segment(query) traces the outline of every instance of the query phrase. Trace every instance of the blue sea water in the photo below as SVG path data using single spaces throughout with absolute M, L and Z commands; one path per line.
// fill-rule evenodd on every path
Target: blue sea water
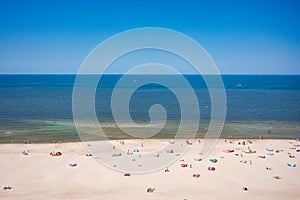
M 66 141 L 77 141 L 78 137 L 73 123 L 72 106 L 72 92 L 76 75 L 0 75 L 0 142 L 21 142 L 25 141 L 46 142 L 57 140 Z M 285 138 L 300 138 L 300 75 L 222 75 L 227 98 L 227 104 L 226 121 L 222 137 L 228 136 L 256 138 L 267 133 L 268 130 L 272 130 L 272 136 L 266 135 L 266 137 Z M 174 94 L 169 89 L 158 84 L 147 84 L 137 90 L 130 99 L 130 114 L 137 123 L 149 123 L 149 108 L 155 104 L 161 104 L 166 110 L 170 129 L 166 129 L 165 133 L 175 130 L 177 122 L 181 120 L 180 105 Z M 114 137 L 121 132 L 115 127 L 110 106 L 112 92 L 121 75 L 103 75 L 99 83 L 96 94 L 96 112 L 99 121 L 104 124 L 109 134 Z M 201 112 L 199 132 L 205 128 L 210 118 L 210 96 L 206 85 L 201 76 L 197 75 L 184 75 L 197 95 Z M 123 89 L 130 88 L 134 82 L 143 79 L 145 75 L 132 75 L 132 80 Z M 181 87 L 174 79 L 174 75 L 163 75 L 165 80 L 169 80 L 173 87 Z M 155 81 L 157 75 L 151 75 Z

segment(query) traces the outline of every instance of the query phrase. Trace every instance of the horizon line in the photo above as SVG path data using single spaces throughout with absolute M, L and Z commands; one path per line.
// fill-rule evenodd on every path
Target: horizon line
M 127 74 L 130 75 L 300 75 L 300 73 L 290 74 L 292 73 L 277 73 L 273 74 L 265 73 L 229 73 L 211 74 L 205 74 L 187 73 L 184 73 L 180 74 Z M 78 75 L 78 73 L 0 73 L 0 75 Z M 123 75 L 126 73 L 103 73 L 105 74 L 100 74 L 103 75 Z M 99 74 L 93 74 L 88 73 L 84 74 L 80 74 L 83 75 L 101 75 Z

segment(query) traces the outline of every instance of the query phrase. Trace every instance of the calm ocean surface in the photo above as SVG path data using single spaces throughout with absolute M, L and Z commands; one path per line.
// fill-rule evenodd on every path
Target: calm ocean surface
M 0 75 L 0 143 L 29 141 L 36 142 L 67 141 L 78 141 L 78 136 L 74 127 L 72 116 L 72 93 L 75 75 Z M 267 138 L 300 138 L 300 75 L 224 75 L 223 79 L 226 90 L 227 100 L 227 112 L 226 121 L 222 136 L 256 138 L 261 135 Z M 163 137 L 175 131 L 181 116 L 179 103 L 175 96 L 169 89 L 157 84 L 148 84 L 138 89 L 133 95 L 130 101 L 130 113 L 133 119 L 138 123 L 144 124 L 149 122 L 148 112 L 151 105 L 160 104 L 164 106 L 167 112 L 168 122 L 165 129 L 156 137 Z M 104 75 L 99 83 L 96 95 L 96 110 L 98 118 L 108 136 L 115 138 L 127 137 L 115 126 L 110 107 L 111 96 L 113 88 L 121 76 L 117 75 Z M 205 84 L 201 76 L 193 75 L 185 75 L 196 93 L 198 99 L 201 112 L 199 131 L 204 133 L 204 128 L 208 126 L 208 122 L 210 118 L 210 97 Z M 175 88 L 180 86 L 173 81 L 172 75 L 165 75 L 165 79 L 170 81 Z M 128 82 L 128 87 L 136 80 L 142 79 L 144 75 L 132 75 L 133 82 Z M 272 134 L 267 134 L 268 130 L 272 130 Z

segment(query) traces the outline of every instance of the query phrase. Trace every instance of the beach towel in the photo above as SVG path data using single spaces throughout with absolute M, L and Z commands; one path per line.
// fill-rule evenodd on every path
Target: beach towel
M 228 150 L 223 150 L 224 153 L 231 153 L 235 151 L 232 149 L 226 149 Z
M 202 159 L 200 158 L 194 158 L 195 161 L 202 161 Z
M 76 167 L 78 165 L 75 163 L 70 163 L 69 166 L 72 167 Z
M 250 150 L 249 151 L 245 151 L 243 152 L 247 154 L 256 153 L 256 151 L 254 150 Z
M 296 164 L 287 163 L 288 166 L 291 167 L 296 167 Z
M 208 167 L 208 171 L 215 171 L 215 167 Z
M 111 155 L 113 156 L 111 157 L 117 157 L 123 155 L 120 153 L 116 153 Z

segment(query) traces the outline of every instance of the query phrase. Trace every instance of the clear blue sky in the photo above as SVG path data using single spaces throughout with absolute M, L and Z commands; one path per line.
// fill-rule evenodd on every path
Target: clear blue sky
M 152 26 L 163 27 L 173 29 L 188 35 L 196 40 L 207 50 L 218 66 L 221 73 L 238 74 L 252 73 L 257 74 L 300 74 L 300 1 L 295 0 L 269 1 L 258 0 L 242 1 L 187 1 L 163 0 L 85 1 L 48 0 L 40 1 L 25 0 L 27 1 L 6 0 L 8 1 L 0 1 L 0 73 L 76 73 L 85 56 L 100 42 L 112 35 L 125 30 L 139 27 Z

